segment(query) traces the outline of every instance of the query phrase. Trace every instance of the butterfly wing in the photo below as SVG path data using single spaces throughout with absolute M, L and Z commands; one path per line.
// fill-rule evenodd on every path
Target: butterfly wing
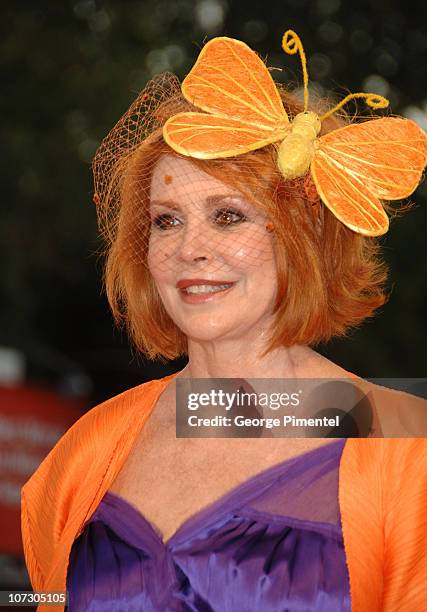
M 178 114 L 169 119 L 163 127 L 163 136 L 166 142 L 177 152 L 187 156 L 203 159 L 224 158 L 242 154 L 260 148 L 283 138 L 287 132 L 287 127 L 280 131 L 258 126 L 236 119 L 221 117 L 204 113 L 187 112 Z
M 247 123 L 272 129 L 289 122 L 289 120 L 277 88 L 266 66 L 257 54 L 241 41 L 226 37 L 217 37 L 208 42 L 201 51 L 195 64 L 182 84 L 182 91 L 187 100 L 198 108 L 217 116 L 239 119 Z
M 187 100 L 206 113 L 181 113 L 169 119 L 163 128 L 164 139 L 173 149 L 182 154 L 202 159 L 221 158 L 237 155 L 254 150 L 283 139 L 289 130 L 289 120 L 276 86 L 267 68 L 260 58 L 245 44 L 240 41 L 225 37 L 219 37 L 208 42 L 202 50 L 194 66 L 182 84 L 182 91 Z
M 311 169 L 312 176 L 321 199 L 336 217 L 352 230 L 365 235 L 372 236 L 383 235 L 388 229 L 388 218 L 380 200 L 394 200 L 407 197 L 414 191 L 419 182 L 427 160 L 427 136 L 415 123 L 407 119 L 386 117 L 357 124 L 350 125 L 327 134 L 318 139 Z

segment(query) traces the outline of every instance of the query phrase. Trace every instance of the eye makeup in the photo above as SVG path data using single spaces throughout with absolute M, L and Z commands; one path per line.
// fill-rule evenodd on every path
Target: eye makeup
M 203 201 L 204 209 L 204 217 L 206 221 L 211 223 L 218 229 L 232 229 L 246 222 L 253 222 L 259 214 L 255 208 L 241 196 L 232 194 L 220 194 L 218 195 L 209 196 Z M 177 228 L 184 223 L 187 216 L 199 212 L 201 206 L 195 207 L 195 204 L 183 205 L 171 200 L 154 200 L 151 204 L 151 223 L 152 227 L 163 232 Z

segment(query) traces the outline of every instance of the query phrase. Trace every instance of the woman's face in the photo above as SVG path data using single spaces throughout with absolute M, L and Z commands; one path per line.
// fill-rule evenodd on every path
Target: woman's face
M 202 341 L 249 338 L 270 327 L 277 288 L 277 277 L 272 235 L 266 228 L 268 221 L 264 215 L 238 192 L 200 169 L 189 160 L 170 155 L 163 155 L 154 169 L 151 185 L 151 228 L 148 253 L 148 265 L 166 310 L 177 326 L 191 339 Z

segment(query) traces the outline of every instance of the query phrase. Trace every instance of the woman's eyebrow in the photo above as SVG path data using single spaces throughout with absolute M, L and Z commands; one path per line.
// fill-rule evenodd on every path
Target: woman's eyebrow
M 205 200 L 205 204 L 208 209 L 217 206 L 226 204 L 229 200 L 236 200 L 243 205 L 250 206 L 249 205 L 242 195 L 237 193 L 227 193 L 225 194 L 219 194 L 208 196 Z M 151 208 L 165 208 L 177 212 L 182 212 L 182 207 L 176 202 L 172 200 L 151 200 L 150 205 Z
M 152 207 L 162 207 L 179 212 L 181 212 L 181 209 L 178 203 L 175 202 L 170 200 L 151 200 L 150 205 Z
M 206 202 L 209 206 L 213 206 L 224 203 L 224 200 L 237 200 L 241 202 L 245 201 L 242 195 L 234 193 L 229 193 L 227 194 L 221 194 L 217 195 L 209 196 L 206 198 Z

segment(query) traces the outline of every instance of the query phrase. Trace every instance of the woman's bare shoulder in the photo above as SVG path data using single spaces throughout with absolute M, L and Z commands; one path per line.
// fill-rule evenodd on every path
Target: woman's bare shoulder
M 364 381 L 366 389 L 378 415 L 384 435 L 388 437 L 399 437 L 420 438 L 427 437 L 427 400 L 422 397 L 403 391 Z

